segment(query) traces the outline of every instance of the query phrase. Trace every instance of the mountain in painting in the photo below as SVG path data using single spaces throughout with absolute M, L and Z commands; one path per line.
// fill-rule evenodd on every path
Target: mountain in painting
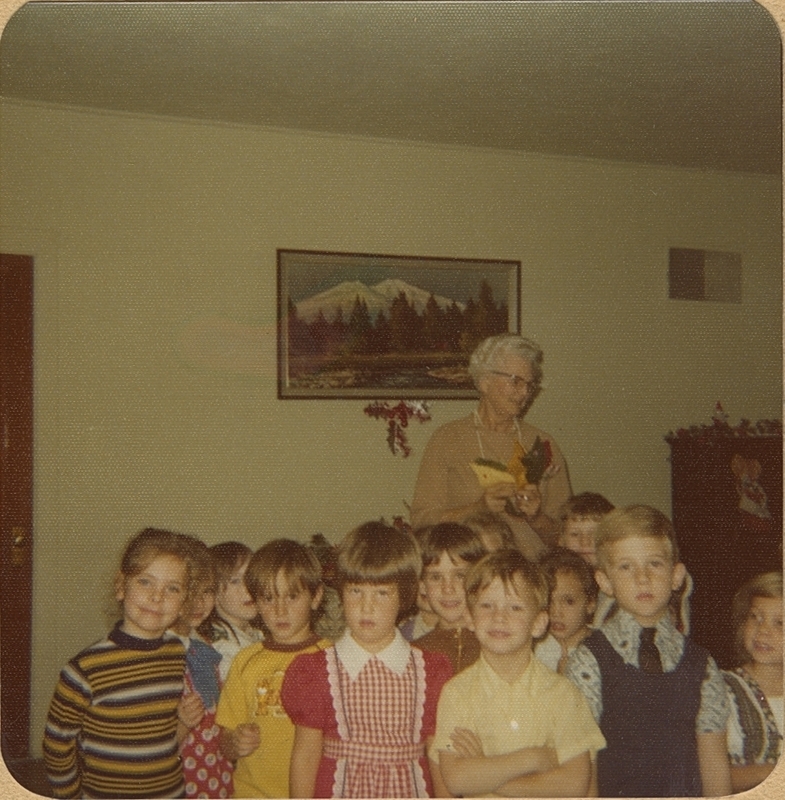
M 418 313 L 422 313 L 428 300 L 432 293 L 397 279 L 388 279 L 370 287 L 359 281 L 343 282 L 327 290 L 300 301 L 296 305 L 298 317 L 304 321 L 309 323 L 316 319 L 320 310 L 326 319 L 333 320 L 340 307 L 345 319 L 350 315 L 357 298 L 365 302 L 372 319 L 381 311 L 388 313 L 393 300 L 403 292 Z M 452 305 L 453 300 L 442 296 L 434 296 L 437 303 L 442 309 Z M 463 311 L 465 304 L 456 301 L 456 305 Z

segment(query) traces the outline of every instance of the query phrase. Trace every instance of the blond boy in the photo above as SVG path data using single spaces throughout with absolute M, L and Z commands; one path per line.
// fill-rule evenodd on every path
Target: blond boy
M 599 796 L 718 796 L 732 792 L 724 735 L 729 710 L 720 672 L 707 652 L 684 637 L 675 627 L 669 608 L 672 593 L 681 587 L 687 570 L 679 560 L 674 528 L 664 515 L 649 506 L 639 505 L 614 510 L 604 517 L 596 532 L 597 569 L 596 578 L 601 590 L 615 599 L 618 609 L 569 656 L 566 673 L 586 695 L 609 746 L 597 756 Z
M 466 580 L 467 597 L 472 621 L 482 649 L 480 659 L 446 684 L 439 699 L 436 736 L 430 750 L 431 759 L 438 764 L 447 789 L 454 796 L 486 796 L 490 794 L 524 797 L 585 796 L 590 788 L 593 755 L 606 744 L 583 696 L 563 677 L 556 674 L 532 656 L 532 641 L 547 629 L 548 582 L 541 570 L 515 549 L 503 549 L 487 555 L 471 569 Z

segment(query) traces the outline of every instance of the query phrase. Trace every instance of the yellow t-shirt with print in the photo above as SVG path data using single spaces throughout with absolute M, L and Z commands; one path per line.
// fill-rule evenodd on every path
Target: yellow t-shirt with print
M 244 648 L 235 657 L 222 690 L 215 720 L 222 728 L 233 729 L 244 723 L 256 723 L 260 729 L 260 746 L 252 754 L 238 759 L 234 773 L 234 797 L 257 797 L 284 798 L 289 796 L 289 765 L 294 736 L 294 727 L 280 702 L 280 692 L 285 672 L 292 660 L 301 653 L 313 652 L 330 647 L 331 641 L 313 638 L 309 642 L 291 646 L 278 645 L 268 640 Z

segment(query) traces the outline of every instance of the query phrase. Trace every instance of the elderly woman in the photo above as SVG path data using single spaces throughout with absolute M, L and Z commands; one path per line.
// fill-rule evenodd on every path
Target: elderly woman
M 559 507 L 572 495 L 566 463 L 557 445 L 548 434 L 523 421 L 522 417 L 540 391 L 543 355 L 538 345 L 530 340 L 514 334 L 504 334 L 484 339 L 471 356 L 469 370 L 480 393 L 479 405 L 469 416 L 446 424 L 435 431 L 424 452 L 416 483 L 410 521 L 415 528 L 447 521 L 461 521 L 482 509 L 502 514 L 514 532 L 518 547 L 530 558 L 536 558 L 555 541 Z M 522 489 L 509 482 L 502 482 L 483 488 L 470 464 L 478 458 L 509 464 L 517 440 L 528 454 L 538 436 L 550 445 L 552 460 L 543 480 Z

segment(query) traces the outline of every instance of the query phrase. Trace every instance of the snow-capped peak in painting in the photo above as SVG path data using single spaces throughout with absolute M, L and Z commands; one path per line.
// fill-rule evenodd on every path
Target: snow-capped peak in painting
M 340 307 L 345 318 L 351 313 L 357 299 L 365 303 L 371 316 L 376 316 L 380 310 L 388 313 L 394 299 L 403 292 L 408 300 L 419 313 L 423 311 L 431 295 L 428 291 L 412 285 L 398 279 L 388 279 L 370 287 L 359 281 L 343 282 L 327 290 L 300 301 L 296 305 L 298 316 L 306 322 L 312 322 L 318 317 L 320 310 L 326 319 L 333 320 Z M 443 310 L 454 304 L 452 299 L 440 296 L 433 296 L 437 304 Z M 458 308 L 463 311 L 466 304 L 455 301 Z

